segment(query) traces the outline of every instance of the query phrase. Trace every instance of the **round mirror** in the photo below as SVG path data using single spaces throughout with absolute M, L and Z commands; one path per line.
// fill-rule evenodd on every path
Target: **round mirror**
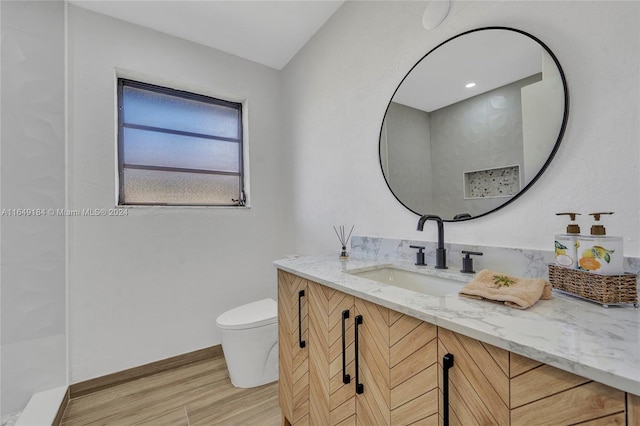
M 396 90 L 387 108 L 380 134 L 380 163 L 388 186 L 400 203 L 418 215 L 434 214 L 447 221 L 464 220 L 484 216 L 512 202 L 533 185 L 549 164 L 558 148 L 567 122 L 569 101 L 566 81 L 558 60 L 545 44 L 533 36 L 522 31 L 501 27 L 489 27 L 469 31 L 451 38 L 430 51 L 409 71 Z

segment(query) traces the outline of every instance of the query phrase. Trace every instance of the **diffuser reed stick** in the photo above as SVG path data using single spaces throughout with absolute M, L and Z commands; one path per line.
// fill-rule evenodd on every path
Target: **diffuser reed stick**
M 340 254 L 340 258 L 348 258 L 348 254 L 346 250 L 346 247 L 355 225 L 353 225 L 347 236 L 345 231 L 345 227 L 342 225 L 337 228 L 334 226 L 334 230 L 342 246 L 342 251 Z

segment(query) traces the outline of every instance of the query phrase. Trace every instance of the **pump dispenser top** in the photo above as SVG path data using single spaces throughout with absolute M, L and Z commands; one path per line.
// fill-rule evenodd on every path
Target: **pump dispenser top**
M 597 213 L 591 213 L 588 215 L 594 216 L 595 224 L 591 226 L 591 235 L 595 235 L 602 236 L 606 235 L 606 231 L 605 227 L 602 224 L 596 223 L 600 221 L 600 216 L 603 215 L 611 215 L 615 213 L 613 212 L 599 212 Z
M 580 232 L 580 228 L 578 224 L 577 223 L 571 223 L 567 225 L 566 232 L 568 234 L 579 234 Z M 557 216 L 566 215 L 570 216 L 570 221 L 575 222 L 576 216 L 576 215 L 580 215 L 580 213 L 571 212 L 567 212 L 565 213 L 556 213 Z

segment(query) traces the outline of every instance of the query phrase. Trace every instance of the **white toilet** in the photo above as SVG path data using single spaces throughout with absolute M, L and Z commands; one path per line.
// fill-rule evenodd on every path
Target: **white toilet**
M 241 388 L 255 387 L 278 380 L 278 354 L 277 301 L 268 298 L 234 308 L 222 314 L 217 318 L 216 323 L 221 335 L 221 342 L 231 381 L 234 386 Z

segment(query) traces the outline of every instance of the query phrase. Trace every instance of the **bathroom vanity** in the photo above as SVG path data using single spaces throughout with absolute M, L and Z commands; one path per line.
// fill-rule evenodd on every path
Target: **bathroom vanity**
M 606 308 L 554 293 L 553 300 L 543 300 L 527 310 L 519 310 L 496 303 L 459 297 L 456 290 L 472 277 L 448 270 L 440 271 L 395 259 L 392 263 L 373 259 L 352 257 L 342 261 L 336 256 L 277 260 L 280 369 L 279 385 L 284 424 L 442 424 L 446 418 L 450 424 L 546 425 L 575 423 L 637 425 L 640 419 L 640 310 L 632 308 Z M 378 270 L 397 267 L 414 274 L 438 275 L 439 290 L 416 290 L 381 283 L 379 278 L 365 272 Z

